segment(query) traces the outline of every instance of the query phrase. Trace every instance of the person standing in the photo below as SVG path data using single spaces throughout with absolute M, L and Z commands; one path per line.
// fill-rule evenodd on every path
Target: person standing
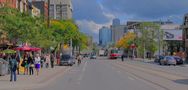
M 29 70 L 29 75 L 33 75 L 34 73 L 34 69 L 33 71 L 34 65 L 34 60 L 31 56 L 30 54 L 28 58 Z
M 28 55 L 26 54 L 25 53 L 21 66 L 24 67 L 24 75 L 28 75 L 28 66 L 29 68 L 28 61 Z
M 10 77 L 10 81 L 13 81 L 13 78 L 15 82 L 17 80 L 16 76 L 16 72 L 18 64 L 16 60 L 16 56 L 14 55 L 12 55 L 9 62 L 10 66 L 10 70 L 11 72 Z
M 52 53 L 50 58 L 51 68 L 54 68 L 54 60 L 55 62 L 54 58 L 55 59 L 53 54 Z
M 39 75 L 40 65 L 41 59 L 38 53 L 35 58 L 35 68 L 37 73 L 37 77 Z
M 47 54 L 46 57 L 46 63 L 45 61 L 46 65 L 46 69 L 47 68 L 49 67 L 50 59 L 50 54 Z
M 44 65 L 45 59 L 44 55 L 41 55 L 41 69 L 42 69 Z
M 19 68 L 20 62 L 20 58 L 18 54 L 16 54 L 16 60 L 18 64 L 17 69 L 17 73 L 19 76 Z

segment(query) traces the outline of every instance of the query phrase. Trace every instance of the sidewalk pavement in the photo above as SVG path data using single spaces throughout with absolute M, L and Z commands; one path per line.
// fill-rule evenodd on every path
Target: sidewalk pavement
M 0 76 L 0 90 L 27 90 L 33 88 L 41 87 L 44 86 L 48 84 L 58 77 L 62 76 L 63 74 L 69 70 L 70 70 L 71 67 L 57 66 L 53 67 L 55 68 L 51 68 L 45 69 L 47 68 L 42 68 L 38 76 L 37 76 L 35 72 L 34 71 L 34 75 L 17 75 L 17 81 L 15 82 L 10 82 L 10 75 L 2 76 Z

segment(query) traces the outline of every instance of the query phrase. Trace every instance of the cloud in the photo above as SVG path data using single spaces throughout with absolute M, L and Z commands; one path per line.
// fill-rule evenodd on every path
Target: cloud
M 103 24 L 104 23 L 109 22 L 108 16 L 107 18 L 103 13 L 103 12 L 102 8 L 101 8 L 99 3 L 95 0 L 72 0 L 74 9 L 73 13 L 73 17 L 78 20 L 82 20 L 84 19 L 91 20 L 97 23 Z
M 98 24 L 93 21 L 89 20 L 84 19 L 86 20 L 77 20 L 76 22 L 79 27 L 82 33 L 83 31 L 84 33 L 93 37 L 95 42 L 98 42 L 98 39 L 99 35 L 98 37 L 99 33 L 99 29 L 103 26 L 110 26 L 111 23 L 109 22 L 110 23 Z
M 74 9 L 73 12 L 73 17 L 79 25 L 81 31 L 94 37 L 95 41 L 98 41 L 98 30 L 103 26 L 110 26 L 112 22 L 112 19 L 117 18 L 115 17 L 120 18 L 120 20 L 124 22 L 122 23 L 127 23 L 124 21 L 131 20 L 157 20 L 161 19 L 163 20 L 168 18 L 176 22 L 182 23 L 183 15 L 188 12 L 188 0 L 72 0 Z
M 126 14 L 132 16 L 134 16 L 136 18 L 153 19 L 163 17 L 168 17 L 170 15 L 181 15 L 187 12 L 188 12 L 188 4 L 187 6 L 188 0 L 102 0 L 102 2 L 101 2 L 104 8 L 108 9 L 111 12 L 113 12 L 117 14 Z

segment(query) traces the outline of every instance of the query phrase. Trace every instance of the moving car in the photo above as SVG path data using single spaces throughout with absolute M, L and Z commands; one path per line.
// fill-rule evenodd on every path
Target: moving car
M 162 65 L 174 65 L 175 67 L 176 63 L 176 59 L 172 56 L 165 56 L 164 59 L 161 59 L 159 64 Z
M 174 56 L 175 59 L 178 65 L 183 64 L 183 59 L 178 56 Z
M 90 57 L 90 59 L 96 59 L 96 57 L 97 59 L 96 54 L 91 54 Z
M 75 59 L 69 55 L 68 54 L 62 55 L 60 61 L 60 65 L 66 66 L 64 65 L 69 66 L 73 66 L 71 65 L 75 64 Z

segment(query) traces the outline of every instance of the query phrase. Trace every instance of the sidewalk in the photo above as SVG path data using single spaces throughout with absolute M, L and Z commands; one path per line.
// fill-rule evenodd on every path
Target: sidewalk
M 8 81 L 10 80 L 10 75 L 2 76 L 0 76 L 0 90 L 25 90 L 31 88 L 35 88 L 43 86 L 49 84 L 49 82 L 53 81 L 56 78 L 61 75 L 61 76 L 72 67 L 55 66 L 53 69 L 51 68 L 46 69 L 46 68 L 41 69 L 41 70 L 38 76 L 37 76 L 35 72 L 34 75 L 17 75 L 17 80 L 16 82 L 12 82 Z

